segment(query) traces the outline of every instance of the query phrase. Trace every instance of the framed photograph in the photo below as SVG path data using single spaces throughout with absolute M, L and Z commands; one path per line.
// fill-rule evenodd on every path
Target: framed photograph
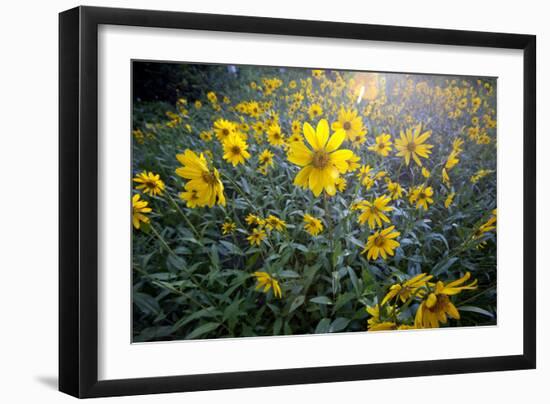
M 60 332 L 59 390 L 79 398 L 478 372 L 536 368 L 535 317 L 535 162 L 536 36 L 525 35 L 156 11 L 80 7 L 60 13 Z

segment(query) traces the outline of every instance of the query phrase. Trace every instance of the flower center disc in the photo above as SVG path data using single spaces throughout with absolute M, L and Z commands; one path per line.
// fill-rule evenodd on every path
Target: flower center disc
M 382 236 L 378 235 L 375 239 L 374 242 L 375 246 L 380 247 L 382 247 L 384 243 L 384 238 Z
M 209 172 L 204 172 L 202 176 L 203 179 L 207 184 L 212 185 L 216 183 L 216 178 L 214 174 Z
M 325 168 L 328 164 L 330 160 L 330 156 L 327 152 L 323 151 L 316 151 L 314 155 L 312 163 L 314 167 L 319 168 Z
M 350 122 L 345 122 L 343 126 L 343 127 L 345 130 L 349 130 L 351 127 L 351 126 Z
M 407 145 L 407 150 L 410 152 L 415 152 L 416 148 L 416 144 L 413 142 L 412 142 Z
M 241 152 L 241 150 L 239 146 L 233 146 L 231 150 L 232 153 L 236 155 L 239 155 Z

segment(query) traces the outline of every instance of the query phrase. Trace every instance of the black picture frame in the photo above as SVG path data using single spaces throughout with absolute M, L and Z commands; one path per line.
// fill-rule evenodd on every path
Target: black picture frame
M 80 398 L 267 386 L 481 372 L 522 369 L 534 369 L 536 365 L 536 76 L 536 36 L 527 35 L 328 22 L 143 10 L 84 7 L 78 7 L 59 14 L 59 267 L 59 390 Z M 524 173 L 523 206 L 523 354 L 506 356 L 290 369 L 98 381 L 98 375 L 98 149 L 98 28 L 99 24 L 234 32 L 413 43 L 518 49 L 523 50 L 524 69 L 523 112 L 523 167 Z

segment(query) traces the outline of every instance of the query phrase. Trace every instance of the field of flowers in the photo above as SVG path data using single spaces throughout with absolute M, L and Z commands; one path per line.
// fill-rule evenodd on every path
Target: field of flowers
M 165 65 L 179 74 L 166 77 L 163 88 L 176 88 L 177 99 L 133 100 L 132 218 L 133 236 L 133 341 L 195 339 L 492 325 L 496 322 L 496 78 L 356 72 L 248 66 Z

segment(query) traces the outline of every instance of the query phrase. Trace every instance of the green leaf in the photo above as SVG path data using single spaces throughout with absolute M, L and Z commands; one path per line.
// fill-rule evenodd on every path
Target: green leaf
M 330 305 L 333 304 L 332 300 L 326 296 L 318 296 L 309 300 L 311 301 L 309 302 L 326 305 Z
M 144 293 L 138 292 L 134 292 L 133 297 L 133 301 L 144 314 L 153 314 L 158 315 L 161 310 L 159 305 L 156 299 L 149 295 Z
M 292 303 L 289 310 L 289 314 L 296 310 L 299 307 L 304 303 L 305 297 L 302 295 L 300 295 L 295 298 Z
M 213 331 L 219 327 L 220 323 L 214 322 L 209 322 L 198 327 L 186 336 L 186 339 L 194 339 L 210 332 Z
M 316 327 L 315 332 L 316 334 L 323 333 L 328 333 L 331 321 L 329 318 L 324 318 L 320 320 Z
M 488 311 L 475 306 L 461 306 L 456 308 L 461 311 L 466 311 L 473 312 L 484 315 L 491 318 L 494 318 L 494 314 Z
M 338 332 L 344 330 L 348 325 L 350 323 L 350 319 L 349 319 L 342 317 L 337 317 L 331 324 L 328 331 L 329 333 Z

